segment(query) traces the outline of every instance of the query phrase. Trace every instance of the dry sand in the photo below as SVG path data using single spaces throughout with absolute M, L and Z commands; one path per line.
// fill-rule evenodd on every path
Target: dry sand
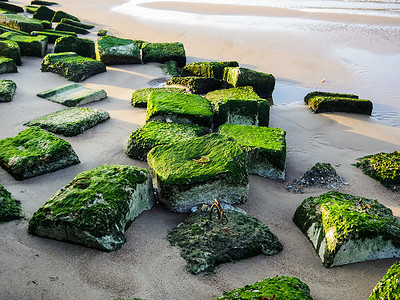
M 187 216 L 169 212 L 158 205 L 139 216 L 127 232 L 127 241 L 120 251 L 106 253 L 85 247 L 32 236 L 26 233 L 28 221 L 36 210 L 78 173 L 105 164 L 126 164 L 146 167 L 145 163 L 128 158 L 123 151 L 130 133 L 145 123 L 145 110 L 130 107 L 130 96 L 135 89 L 148 87 L 151 80 L 165 76 L 156 64 L 107 67 L 108 72 L 91 77 L 83 83 L 86 87 L 106 89 L 109 98 L 86 106 L 107 110 L 112 118 L 76 137 L 64 138 L 71 143 L 82 162 L 66 169 L 19 182 L 0 168 L 0 182 L 21 202 L 27 219 L 0 224 L 0 299 L 105 299 L 141 297 L 147 299 L 212 299 L 225 291 L 277 275 L 296 276 L 309 285 L 314 299 L 366 299 L 374 286 L 397 259 L 389 259 L 360 263 L 328 269 L 323 266 L 312 246 L 292 221 L 294 210 L 304 199 L 328 191 L 323 189 L 306 190 L 304 194 L 293 194 L 286 191 L 283 183 L 251 175 L 249 199 L 241 208 L 262 221 L 278 236 L 284 247 L 283 252 L 270 257 L 262 255 L 242 261 L 218 266 L 215 273 L 207 276 L 191 274 L 184 270 L 185 261 L 181 258 L 177 247 L 172 247 L 165 239 L 167 230 L 179 224 Z M 316 162 L 330 162 L 350 185 L 341 191 L 378 200 L 392 209 L 396 216 L 400 218 L 400 195 L 388 190 L 351 165 L 358 157 L 379 152 L 391 152 L 400 148 L 400 128 L 379 122 L 372 117 L 347 114 L 313 114 L 300 102 L 307 88 L 291 89 L 287 86 L 298 87 L 297 83 L 320 82 L 322 70 L 329 71 L 331 81 L 326 87 L 347 89 L 351 82 L 357 89 L 363 87 L 356 75 L 342 65 L 336 65 L 334 56 L 323 56 L 317 34 L 304 43 L 304 36 L 294 35 L 282 37 L 278 31 L 262 39 L 256 33 L 252 35 L 228 36 L 221 30 L 210 32 L 203 28 L 192 27 L 188 30 L 176 27 L 142 23 L 128 17 L 110 11 L 112 5 L 119 4 L 109 0 L 63 1 L 61 8 L 97 26 L 89 37 L 94 39 L 98 29 L 105 28 L 117 36 L 152 41 L 180 41 L 184 43 L 189 60 L 238 60 L 241 64 L 294 80 L 274 94 L 276 103 L 279 97 L 297 97 L 294 104 L 271 107 L 271 126 L 287 130 L 287 153 L 286 176 L 288 181 L 298 178 Z M 65 107 L 34 96 L 39 92 L 66 83 L 65 79 L 55 74 L 40 72 L 41 59 L 24 57 L 18 73 L 1 75 L 0 77 L 14 80 L 18 86 L 13 102 L 0 104 L 0 139 L 15 135 L 25 128 L 22 123 Z M 372 41 L 368 46 L 378 51 L 395 51 L 397 46 Z M 367 41 L 347 39 L 346 43 L 363 43 Z M 19 5 L 29 4 L 25 1 L 13 1 Z

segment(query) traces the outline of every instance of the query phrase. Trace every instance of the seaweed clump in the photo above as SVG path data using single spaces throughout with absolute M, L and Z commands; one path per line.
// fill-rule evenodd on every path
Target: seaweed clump
M 18 219 L 22 219 L 23 215 L 20 201 L 13 198 L 10 192 L 6 189 L 0 184 L 0 223 Z
M 379 300 L 381 299 L 396 300 L 400 299 L 400 262 L 397 262 L 391 266 L 388 271 L 381 280 L 377 283 L 368 299 L 369 300 Z

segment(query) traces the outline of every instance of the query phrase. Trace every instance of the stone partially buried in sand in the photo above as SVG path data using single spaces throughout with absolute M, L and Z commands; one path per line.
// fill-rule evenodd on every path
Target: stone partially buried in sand
M 40 6 L 35 12 L 32 17 L 32 18 L 40 20 L 45 20 L 50 21 L 53 19 L 55 12 L 55 11 L 51 9 L 46 6 Z
M 191 76 L 206 77 L 210 77 L 221 80 L 223 79 L 224 69 L 226 67 L 237 67 L 239 66 L 238 62 L 234 61 L 228 61 L 224 62 L 195 62 L 188 64 L 183 67 L 180 75 L 184 77 Z
M 266 299 L 270 300 L 274 299 L 289 300 L 311 300 L 313 299 L 310 294 L 310 289 L 307 284 L 306 284 L 296 277 L 280 276 L 275 276 L 277 277 L 264 279 L 256 283 L 232 290 L 233 291 L 224 292 L 223 296 L 216 298 L 216 300 L 248 299 Z
M 207 77 L 174 77 L 166 82 L 166 85 L 174 85 L 183 86 L 187 88 L 191 93 L 196 94 L 205 94 L 211 91 L 221 88 L 224 81 L 213 78 Z
M 12 32 L 7 32 L 0 35 L 0 40 L 7 40 L 12 41 L 17 43 L 20 49 L 20 53 L 24 56 L 43 57 L 47 48 L 48 37 L 41 35 L 36 36 L 24 35 Z
M 154 147 L 147 156 L 149 166 L 153 176 L 154 184 L 158 189 L 161 203 L 168 209 L 175 212 L 189 212 L 191 208 L 199 204 L 212 202 L 216 197 L 221 203 L 240 204 L 246 201 L 249 188 L 249 180 L 245 155 L 239 145 L 233 140 L 219 134 L 213 134 L 181 142 Z
M 56 11 L 53 17 L 52 22 L 59 22 L 64 18 L 70 19 L 74 21 L 80 22 L 80 19 L 74 16 L 63 11 Z
M 167 87 L 164 87 L 160 88 L 146 88 L 135 90 L 132 94 L 131 98 L 131 102 L 132 106 L 137 107 L 146 108 L 147 106 L 148 99 L 150 95 L 153 91 L 162 92 L 186 93 L 186 89 L 182 88 Z
M 12 41 L 5 40 L 1 40 L 3 41 L 0 41 L 0 56 L 11 58 L 15 61 L 16 65 L 21 65 L 21 54 L 20 49 L 17 43 Z
M 95 126 L 100 123 L 105 121 L 109 119 L 110 117 L 108 112 L 96 109 L 82 107 L 80 108 L 72 107 L 52 113 L 24 124 L 26 126 L 36 126 L 54 133 L 59 134 L 66 136 L 75 136 Z
M 53 135 L 37 127 L 32 127 L 20 132 L 16 137 L 10 137 L 0 140 L 0 165 L 17 180 L 22 180 L 43 174 L 52 172 L 80 163 L 78 157 L 68 142 Z
M 186 220 L 175 228 L 168 231 L 167 239 L 173 246 L 178 245 L 181 249 L 181 255 L 187 262 L 186 269 L 193 274 L 197 274 L 201 272 L 213 272 L 216 265 L 255 256 L 261 254 L 272 255 L 278 253 L 283 249 L 282 245 L 278 239 L 269 229 L 257 219 L 248 215 L 245 211 L 228 205 L 222 205 L 223 213 L 224 217 L 223 222 L 219 219 L 215 209 L 211 215 L 212 219 L 210 219 L 210 211 L 207 205 L 204 210 L 199 209 L 191 214 Z
M 377 283 L 368 299 L 368 300 L 372 300 L 391 299 L 395 300 L 399 299 L 400 291 L 400 262 L 396 262 L 390 267 L 388 271 L 378 283 Z
M 21 205 L 20 201 L 17 200 L 12 197 L 11 193 L 0 184 L 0 223 L 9 221 L 19 219 L 23 217 Z
M 29 33 L 32 31 L 40 31 L 44 29 L 42 23 L 38 20 L 26 17 L 26 16 L 19 14 L 0 14 L 0 24 L 25 32 Z
M 219 133 L 223 134 L 234 139 L 242 148 L 246 156 L 248 169 L 249 173 L 278 180 L 284 180 L 285 176 L 286 146 L 285 131 L 278 128 L 262 127 L 241 125 L 224 124 L 219 129 Z
M 193 124 L 177 124 L 154 121 L 152 122 L 148 122 L 142 127 L 133 132 L 129 138 L 125 154 L 134 159 L 147 160 L 147 155 L 150 150 L 156 146 L 160 145 L 171 144 L 199 137 L 207 133 L 204 127 Z
M 93 90 L 76 83 L 64 85 L 51 89 L 38 93 L 37 96 L 48 100 L 54 102 L 62 104 L 69 107 L 83 105 L 92 102 L 98 101 L 103 99 L 107 97 L 106 91 L 102 89 L 97 90 Z
M 74 32 L 78 34 L 88 34 L 89 32 L 89 31 L 83 28 L 68 24 L 61 21 L 60 24 L 59 22 L 55 28 L 55 30 L 62 31 L 70 32 Z
M 74 52 L 79 55 L 84 57 L 95 58 L 95 42 L 89 39 L 80 38 L 73 36 L 64 36 L 59 38 L 55 42 L 54 49 L 54 53 L 69 52 Z
M 140 50 L 137 44 L 134 40 L 126 39 L 110 36 L 105 36 L 97 39 L 95 44 L 96 60 L 101 61 L 107 65 L 118 64 L 136 64 L 141 63 Z
M 12 73 L 16 73 L 17 71 L 17 67 L 15 62 L 13 59 L 0 56 L 0 74 Z
M 94 75 L 101 73 L 106 72 L 106 68 L 103 63 L 93 59 L 86 57 L 80 56 L 73 52 L 65 52 L 61 53 L 55 53 L 47 54 L 44 58 L 41 65 L 41 72 L 52 72 L 60 75 L 71 81 L 79 82 L 84 80 Z
M 176 42 L 174 43 L 145 43 L 142 48 L 142 55 L 143 63 L 154 62 L 164 63 L 172 60 L 176 61 L 179 67 L 183 67 L 186 63 L 186 55 L 183 43 Z
M 391 210 L 375 200 L 337 192 L 329 192 L 316 197 L 310 197 L 303 201 L 294 214 L 294 222 L 312 243 L 325 267 L 331 267 L 370 260 L 400 257 L 400 223 L 393 215 Z
M 106 251 L 113 251 L 122 247 L 126 240 L 125 232 L 131 224 L 143 211 L 151 208 L 154 204 L 153 190 L 148 170 L 132 166 L 104 165 L 97 168 L 80 173 L 73 180 L 60 190 L 35 213 L 29 223 L 28 232 L 34 235 L 80 244 Z
M 12 99 L 16 90 L 17 86 L 12 80 L 2 79 L 4 80 L 0 80 L 0 102 L 10 102 Z
M 46 36 L 48 39 L 48 43 L 55 43 L 56 40 L 62 37 L 67 37 L 72 36 L 76 37 L 76 33 L 73 32 L 57 31 L 49 29 L 45 29 L 42 31 L 35 31 L 31 32 L 32 37 L 33 36 L 37 36 L 39 35 Z M 67 52 L 65 51 L 58 51 L 61 52 Z M 70 52 L 74 52 L 76 51 L 72 51 Z M 78 53 L 77 53 L 77 54 L 81 55 Z

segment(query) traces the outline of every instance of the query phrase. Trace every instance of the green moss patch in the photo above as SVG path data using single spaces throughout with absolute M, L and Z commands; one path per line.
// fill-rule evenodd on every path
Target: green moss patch
M 20 12 L 24 12 L 24 11 L 23 7 L 19 6 L 9 3 L 2 1 L 0 1 L 0 8 L 3 9 L 18 13 Z
M 165 73 L 174 77 L 175 76 L 180 76 L 180 75 L 177 62 L 173 60 L 171 60 L 161 65 L 160 67 L 163 71 Z
M 18 219 L 22 219 L 23 215 L 20 201 L 17 200 L 12 197 L 11 193 L 0 184 L 0 223 Z
M 20 132 L 17 136 L 6 138 L 0 141 L 0 165 L 17 180 L 22 180 L 68 167 L 80 162 L 76 154 L 69 143 L 37 127 L 32 127 Z
M 149 152 L 147 157 L 149 166 L 154 176 L 155 185 L 158 189 L 161 203 L 171 210 L 178 212 L 188 212 L 194 206 L 203 203 L 211 203 L 216 197 L 221 203 L 240 204 L 247 200 L 249 181 L 245 154 L 236 142 L 220 134 L 212 134 L 194 139 L 155 147 Z
M 29 33 L 32 31 L 40 31 L 44 29 L 42 24 L 40 21 L 26 17 L 22 15 L 18 14 L 1 14 L 0 17 L 0 24 L 10 27 L 14 29 Z M 0 3 L 4 3 L 5 2 L 0 2 Z
M 100 29 L 97 34 L 97 36 L 101 36 L 100 37 L 102 36 L 106 36 L 108 33 L 108 31 L 103 29 Z
M 60 75 L 71 81 L 79 82 L 84 80 L 92 76 L 106 71 L 106 67 L 103 63 L 93 59 L 77 55 L 76 53 L 72 52 L 65 52 L 61 53 L 54 53 L 46 55 L 43 60 L 41 66 L 41 72 L 52 72 Z
M 13 59 L 0 56 L 0 74 L 10 73 L 14 73 L 17 72 L 17 67 L 15 62 Z
M 184 47 L 182 43 L 176 42 L 174 43 L 145 43 L 142 48 L 142 55 L 143 63 L 154 62 L 164 63 L 172 60 L 176 61 L 179 67 L 183 67 L 186 63 L 186 55 Z
M 7 32 L 0 35 L 0 40 L 7 40 L 12 41 L 17 43 L 20 49 L 21 55 L 26 56 L 43 57 L 47 48 L 47 44 L 48 40 L 46 36 L 38 35 L 40 36 L 21 35 L 17 33 L 11 32 Z
M 35 235 L 76 243 L 106 251 L 113 251 L 122 247 L 126 240 L 125 232 L 134 220 L 138 216 L 145 210 L 149 209 L 154 205 L 153 192 L 150 177 L 147 170 L 132 166 L 104 165 L 97 168 L 80 173 L 73 180 L 60 190 L 35 213 L 29 223 L 28 232 Z
M 187 88 L 191 93 L 198 94 L 205 94 L 211 91 L 221 88 L 223 84 L 223 80 L 218 80 L 214 78 L 198 77 L 174 77 L 172 78 L 166 82 L 166 85 L 174 85 L 183 86 Z
M 8 32 L 12 32 L 17 33 L 23 35 L 29 36 L 29 33 L 24 32 L 16 29 L 14 29 L 10 27 L 5 26 L 0 24 L 0 34 L 2 34 Z
M 78 34 L 88 34 L 89 32 L 89 31 L 83 28 L 68 24 L 61 21 L 60 24 L 59 22 L 55 28 L 55 29 L 61 31 L 74 32 Z
M 40 35 L 45 36 L 48 38 L 48 43 L 55 43 L 57 39 L 61 38 L 62 37 L 67 37 L 71 36 L 76 37 L 76 33 L 72 32 L 59 31 L 53 30 L 46 30 L 46 29 L 42 31 L 35 31 L 31 32 L 31 35 L 36 36 Z M 92 42 L 93 44 L 93 49 L 94 47 L 94 42 Z M 69 52 L 67 51 L 61 51 L 64 52 Z M 81 55 L 82 54 L 77 53 L 77 54 Z
M 260 98 L 251 86 L 245 86 L 241 87 L 238 87 L 218 90 L 212 91 L 208 93 L 207 93 L 205 97 L 213 103 L 224 102 L 225 100 L 234 99 L 243 99 L 247 100 L 256 99 L 262 99 L 264 98 Z
M 150 94 L 148 101 L 146 116 L 146 121 L 158 120 L 176 123 L 193 123 L 207 127 L 211 127 L 213 117 L 211 105 L 208 100 L 198 95 L 166 92 L 157 92 L 155 91 Z
M 31 5 L 25 5 L 27 6 L 23 6 L 24 10 L 28 13 L 30 14 L 34 14 L 38 9 L 41 6 Z
M 126 39 L 119 38 L 111 36 L 105 36 L 97 39 L 95 44 L 96 58 L 99 61 L 101 61 L 107 65 L 116 64 L 132 64 L 141 63 L 140 50 L 138 46 L 134 40 Z
M 80 108 L 72 107 L 66 109 L 55 112 L 36 119 L 32 121 L 28 122 L 23 125 L 28 126 L 36 126 L 54 133 L 61 134 L 65 136 L 75 136 L 97 125 L 98 124 L 107 120 L 110 118 L 108 112 L 96 109 L 88 108 L 84 107 Z
M 53 17 L 54 17 L 55 11 L 51 9 L 46 6 L 40 6 L 33 15 L 32 18 L 40 20 L 43 20 L 52 21 Z
M 219 133 L 223 134 L 234 139 L 242 148 L 246 154 L 249 173 L 255 174 L 266 177 L 278 180 L 284 180 L 285 174 L 286 148 L 286 140 L 285 138 L 286 132 L 278 128 L 261 127 L 251 126 L 226 124 L 219 127 Z
M 381 280 L 377 283 L 368 299 L 369 300 L 379 300 L 381 299 L 396 300 L 400 299 L 400 262 L 396 262 L 395 264 L 390 267 L 388 271 Z
M 149 88 L 139 89 L 133 92 L 133 93 L 131 97 L 131 102 L 132 106 L 137 107 L 146 108 L 147 106 L 148 99 L 151 93 L 155 91 L 162 92 L 163 92 L 186 93 L 186 89 L 182 88 L 166 87 L 162 88 Z
M 303 201 L 301 205 L 297 208 L 293 219 L 295 223 L 301 230 L 309 238 L 325 266 L 330 267 L 368 260 L 396 257 L 400 257 L 400 223 L 393 215 L 391 210 L 378 202 L 377 200 L 369 199 L 363 197 L 346 194 L 334 191 L 326 193 L 316 197 L 310 197 Z
M 382 152 L 377 154 L 367 156 L 357 159 L 359 161 L 353 165 L 363 170 L 364 173 L 374 179 L 382 183 L 385 187 L 389 188 L 394 191 L 400 191 L 400 151 L 396 151 L 391 153 L 386 153 Z
M 224 226 L 216 216 L 211 221 L 209 209 L 199 210 L 193 213 L 182 223 L 175 228 L 168 231 L 167 239 L 173 246 L 178 245 L 181 249 L 181 255 L 187 262 L 186 269 L 193 274 L 197 274 L 201 272 L 210 272 L 214 271 L 215 266 L 222 263 L 230 262 L 262 254 L 271 255 L 278 253 L 283 249 L 282 245 L 276 236 L 264 225 L 257 219 L 248 215 L 243 210 L 227 205 L 223 206 L 224 215 L 228 221 Z
M 224 70 L 224 75 L 223 79 L 234 87 L 245 86 L 253 86 L 254 90 L 259 96 L 264 98 L 271 97 L 275 86 L 275 78 L 273 75 L 260 72 L 246 68 L 238 67 L 226 67 Z
M 82 28 L 86 29 L 90 29 L 94 28 L 94 25 L 87 24 L 75 21 L 67 18 L 63 18 L 62 20 L 61 18 L 61 23 L 67 24 Z
M 56 11 L 53 17 L 52 22 L 59 22 L 64 18 L 70 19 L 75 21 L 80 22 L 80 19 L 74 16 L 63 11 Z
M 237 67 L 240 65 L 235 61 L 227 61 L 225 62 L 196 62 L 185 65 L 182 69 L 181 75 L 184 77 L 190 76 L 205 77 L 210 77 L 215 78 L 221 80 L 223 79 L 224 71 L 224 67 Z
M 54 47 L 54 53 L 69 52 L 74 52 L 79 55 L 84 57 L 95 58 L 95 44 L 92 40 L 88 39 L 80 38 L 72 36 L 64 36 L 56 40 Z
M 4 41 L 0 41 L 0 56 L 6 57 L 8 58 L 12 58 L 17 65 L 21 65 L 22 61 L 21 60 L 21 53 L 19 47 L 17 43 L 12 41 L 2 40 Z
M 4 79 L 2 80 L 0 80 L 0 102 L 10 102 L 12 99 L 14 95 L 17 86 L 12 80 L 8 80 Z
M 264 279 L 254 284 L 246 285 L 242 288 L 238 288 L 228 292 L 224 292 L 224 295 L 215 299 L 219 300 L 260 299 L 289 300 L 311 300 L 313 299 L 310 294 L 310 290 L 307 284 L 306 284 L 299 279 L 294 277 L 282 276 L 275 276 L 277 277 Z
M 344 98 L 359 99 L 359 96 L 357 95 L 351 94 L 337 93 L 327 92 L 315 91 L 307 94 L 304 98 L 304 101 L 307 105 L 311 98 L 318 97 L 335 97 Z
M 161 145 L 170 144 L 195 138 L 206 134 L 205 128 L 194 124 L 179 124 L 160 122 L 155 121 L 153 122 L 148 122 L 142 127 L 133 132 L 129 138 L 125 154 L 134 159 L 147 160 L 147 155 L 150 150 L 156 146 Z

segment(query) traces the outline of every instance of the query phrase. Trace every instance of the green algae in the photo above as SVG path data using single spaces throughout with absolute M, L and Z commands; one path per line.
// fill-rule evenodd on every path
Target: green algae
M 66 37 L 71 36 L 75 37 L 77 36 L 76 33 L 72 32 L 60 31 L 44 29 L 43 31 L 35 31 L 31 32 L 31 35 L 36 36 L 40 35 L 45 36 L 48 38 L 48 43 L 55 43 L 57 39 L 61 38 L 62 37 Z M 62 51 L 65 52 L 67 51 Z
M 168 231 L 167 238 L 172 246 L 177 245 L 181 248 L 181 256 L 187 261 L 186 269 L 193 274 L 197 274 L 201 272 L 213 272 L 216 265 L 255 256 L 261 254 L 272 255 L 278 253 L 283 249 L 282 245 L 278 239 L 269 229 L 257 219 L 246 214 L 243 210 L 234 208 L 231 206 L 223 205 L 224 214 L 229 219 L 228 223 L 224 225 L 218 220 L 210 220 L 210 214 L 209 210 L 199 210 L 193 213 L 182 223 L 175 228 Z
M 172 60 L 176 61 L 179 67 L 183 67 L 186 63 L 186 55 L 184 47 L 182 43 L 176 42 L 174 43 L 145 43 L 142 48 L 142 57 L 143 63 L 154 62 L 164 63 Z
M 80 108 L 72 107 L 49 114 L 31 121 L 24 124 L 26 126 L 36 126 L 54 133 L 61 134 L 65 136 L 75 136 L 97 125 L 98 124 L 107 120 L 110 118 L 108 112 L 96 109 L 83 107 Z
M 89 31 L 83 28 L 68 24 L 61 21 L 62 22 L 59 22 L 55 28 L 57 30 L 61 31 L 74 32 L 78 34 L 88 34 L 89 32 Z
M 182 69 L 182 74 L 180 74 L 184 77 L 190 76 L 203 77 L 210 77 L 221 80 L 223 79 L 224 71 L 224 67 L 237 67 L 240 65 L 235 61 L 227 61 L 225 62 L 196 62 L 185 65 Z
M 92 76 L 106 71 L 106 67 L 103 63 L 93 59 L 85 57 L 80 56 L 73 52 L 64 52 L 62 53 L 52 53 L 45 56 L 42 62 L 41 67 L 41 72 L 52 72 L 60 75 L 71 81 L 79 82 L 84 80 Z
M 101 61 L 107 65 L 114 64 L 132 64 L 141 63 L 140 50 L 138 46 L 134 40 L 128 39 L 124 39 L 116 37 L 110 36 L 105 36 L 97 39 L 95 44 L 96 58 L 99 61 Z
M 17 67 L 15 62 L 13 59 L 0 56 L 0 74 L 10 73 L 14 73 L 17 72 Z
M 230 88 L 212 91 L 206 94 L 205 97 L 213 103 L 223 102 L 223 101 L 231 99 L 246 99 L 250 100 L 255 99 L 264 99 L 260 97 L 259 97 L 252 87 L 250 86 L 244 86 L 240 87 Z
M 174 77 L 172 78 L 166 82 L 166 85 L 178 85 L 183 86 L 189 89 L 190 92 L 194 94 L 205 94 L 211 91 L 221 88 L 223 84 L 223 80 L 218 80 L 214 78 L 198 77 Z
M 97 34 L 97 36 L 103 37 L 101 36 L 107 36 L 108 32 L 107 30 L 101 29 L 100 29 Z
M 39 35 L 37 36 L 23 35 L 13 32 L 7 32 L 0 35 L 0 40 L 7 40 L 12 41 L 17 43 L 19 47 L 21 55 L 39 57 L 43 57 L 44 54 L 47 48 L 47 44 L 48 40 L 46 36 Z
M 52 21 L 53 17 L 54 17 L 55 11 L 51 9 L 46 6 L 40 6 L 33 15 L 32 18 L 40 20 L 43 20 Z
M 29 33 L 32 31 L 40 31 L 44 29 L 42 23 L 38 20 L 32 19 L 19 14 L 1 14 L 0 17 L 0 24 L 1 24 L 14 29 Z
M 198 95 L 166 92 L 158 92 L 154 91 L 149 96 L 146 115 L 146 121 L 159 120 L 165 121 L 177 119 L 177 123 L 190 123 L 190 122 L 207 127 L 211 127 L 213 114 L 211 105 L 208 100 Z
M 361 169 L 367 175 L 374 179 L 379 181 L 383 185 L 388 188 L 394 191 L 400 191 L 400 151 L 395 151 L 391 153 L 386 153 L 382 152 L 377 154 L 372 155 L 368 155 L 357 159 L 359 161 L 353 165 Z
M 30 14 L 34 14 L 38 9 L 41 6 L 31 5 L 25 5 L 27 6 L 23 6 L 24 10 L 28 13 Z
M 29 33 L 24 32 L 16 29 L 10 28 L 12 27 L 5 26 L 0 24 L 0 34 L 2 34 L 8 32 L 12 32 L 17 33 L 21 35 L 29 36 Z
M 62 18 L 60 22 L 62 23 L 71 25 L 85 29 L 90 29 L 94 28 L 94 25 L 87 24 L 75 21 L 67 18 Z
M 314 113 L 333 112 L 341 112 L 362 114 L 371 115 L 373 109 L 373 105 L 370 100 L 353 98 L 336 97 L 324 96 L 315 96 L 308 99 L 308 105 Z
M 177 62 L 173 60 L 170 60 L 161 65 L 160 67 L 163 71 L 165 73 L 174 77 L 175 76 L 180 76 L 180 74 L 178 68 Z
M 10 102 L 12 99 L 14 95 L 17 85 L 12 80 L 2 79 L 4 80 L 0 80 L 0 102 Z
M 326 238 L 326 243 L 325 252 L 320 255 L 323 262 L 326 267 L 332 266 L 335 256 L 343 245 L 350 240 L 364 240 L 382 237 L 384 241 L 390 241 L 396 249 L 400 247 L 400 223 L 393 215 L 391 210 L 375 200 L 333 191 L 314 197 L 307 198 L 296 210 L 293 220 L 305 235 L 312 226 L 323 229 L 318 239 Z M 321 244 L 321 240 L 318 240 L 318 248 Z
M 64 18 L 70 19 L 74 21 L 80 22 L 80 19 L 74 16 L 63 11 L 56 11 L 53 17 L 52 22 L 59 22 Z
M 377 283 L 368 299 L 369 300 L 379 300 L 383 299 L 388 300 L 400 300 L 400 262 L 397 262 L 391 266 L 388 271 L 381 280 Z
M 313 299 L 310 294 L 310 290 L 307 284 L 306 284 L 299 279 L 294 277 L 282 276 L 275 276 L 277 277 L 264 279 L 254 284 L 248 285 L 228 292 L 224 292 L 223 296 L 216 298 L 216 300 L 224 300 L 259 299 L 290 300 L 311 300 Z
M 84 57 L 95 58 L 95 42 L 89 39 L 80 38 L 73 36 L 65 36 L 58 38 L 55 42 L 54 49 L 54 53 L 69 52 L 74 52 L 79 55 Z
M 337 93 L 327 92 L 315 91 L 307 94 L 304 98 L 304 102 L 307 104 L 310 99 L 314 97 L 335 97 L 344 98 L 359 99 L 359 96 L 357 95 L 351 94 Z
M 0 184 L 0 223 L 23 218 L 23 215 L 20 201 L 13 198 L 10 192 L 6 189 Z
M 0 165 L 16 179 L 21 180 L 62 169 L 80 162 L 77 156 L 68 142 L 53 135 L 37 127 L 32 127 L 20 132 L 17 136 L 6 138 L 0 141 Z
M 205 134 L 206 132 L 205 128 L 194 124 L 179 124 L 160 122 L 155 121 L 153 122 L 147 122 L 143 127 L 136 130 L 130 135 L 125 153 L 128 156 L 135 159 L 147 160 L 147 155 L 150 150 L 156 146 L 160 145 L 171 144 L 195 138 Z
M 164 87 L 160 88 L 147 88 L 135 90 L 132 94 L 131 99 L 131 105 L 135 107 L 137 107 L 146 108 L 147 106 L 148 99 L 151 93 L 155 91 L 162 92 L 163 92 L 186 93 L 186 89 L 182 88 L 167 87 Z
M 126 241 L 124 233 L 131 223 L 143 210 L 150 209 L 154 203 L 148 170 L 132 166 L 104 165 L 93 169 L 80 173 L 69 183 L 61 189 L 38 210 L 34 214 L 29 223 L 28 232 L 32 234 L 77 243 L 107 251 L 113 251 L 119 249 Z

